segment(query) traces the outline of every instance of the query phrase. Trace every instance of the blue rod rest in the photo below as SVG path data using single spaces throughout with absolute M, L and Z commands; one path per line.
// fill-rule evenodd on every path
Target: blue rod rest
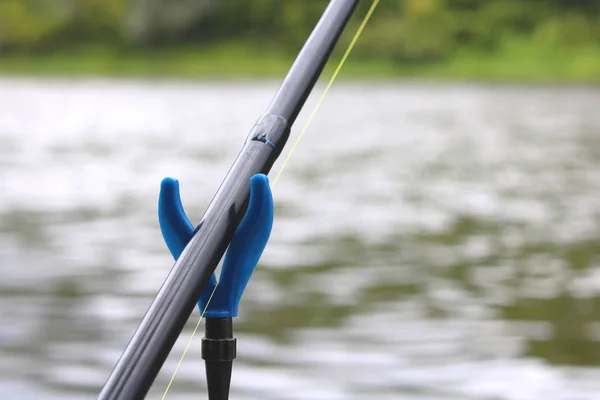
M 211 277 L 200 298 L 198 304 L 201 313 L 206 309 L 204 316 L 208 318 L 228 318 L 237 317 L 239 304 L 244 290 L 260 258 L 269 238 L 272 227 L 274 215 L 272 194 L 267 176 L 263 174 L 256 174 L 250 180 L 250 198 L 246 213 L 235 232 L 225 256 L 218 284 L 214 273 Z M 158 207 L 159 224 L 163 237 L 172 256 L 177 260 L 194 233 L 194 227 L 188 218 L 183 208 L 181 201 L 178 180 L 171 178 L 164 178 L 161 183 Z M 214 294 L 207 308 L 205 307 L 214 289 Z

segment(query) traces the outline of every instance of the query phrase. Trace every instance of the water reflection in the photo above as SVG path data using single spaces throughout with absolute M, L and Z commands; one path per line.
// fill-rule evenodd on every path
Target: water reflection
M 236 328 L 239 334 L 239 354 L 232 385 L 238 399 L 592 399 L 597 397 L 600 359 L 600 184 L 597 104 L 600 91 L 586 89 L 404 85 L 388 84 L 341 84 L 334 89 L 274 190 L 277 216 L 272 238 L 246 294 Z M 92 81 L 3 81 L 0 85 L 0 194 L 0 391 L 10 398 L 94 398 L 173 262 L 159 235 L 155 209 L 159 182 L 166 175 L 179 177 L 187 212 L 197 220 L 219 184 L 247 132 L 274 92 L 277 84 L 201 84 Z M 203 396 L 204 375 L 198 340 L 179 372 L 170 396 L 182 399 Z M 195 314 L 169 358 L 149 398 L 160 397 L 195 324 Z

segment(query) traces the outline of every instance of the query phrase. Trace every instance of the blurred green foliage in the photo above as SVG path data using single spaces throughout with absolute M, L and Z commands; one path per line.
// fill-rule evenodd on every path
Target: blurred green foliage
M 118 50 L 147 50 L 179 47 L 212 48 L 231 43 L 287 54 L 295 54 L 327 4 L 327 0 L 0 0 L 0 56 L 47 53 L 98 46 Z M 381 0 L 379 7 L 359 43 L 353 57 L 365 60 L 382 60 L 400 66 L 424 66 L 459 57 L 466 52 L 479 54 L 484 57 L 501 51 L 512 43 L 528 43 L 531 47 L 556 51 L 579 49 L 587 54 L 600 46 L 600 0 Z M 357 15 L 364 15 L 371 2 L 361 1 Z M 350 24 L 357 26 L 361 18 L 354 18 Z

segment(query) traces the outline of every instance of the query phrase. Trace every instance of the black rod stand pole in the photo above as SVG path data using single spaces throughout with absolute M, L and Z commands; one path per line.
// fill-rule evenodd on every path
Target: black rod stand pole
M 233 361 L 236 356 L 236 340 L 233 336 L 232 318 L 206 318 L 205 336 L 202 340 L 202 357 L 205 361 L 208 396 L 208 400 L 228 400 L 232 373 Z
M 286 143 L 290 129 L 320 74 L 359 0 L 331 0 L 320 20 L 307 40 L 266 112 L 255 125 L 230 169 L 199 223 L 193 237 L 171 270 L 104 385 L 98 400 L 138 400 L 144 398 L 183 328 L 203 290 L 232 239 L 235 230 L 244 213 L 248 202 L 250 178 L 257 173 L 268 173 Z

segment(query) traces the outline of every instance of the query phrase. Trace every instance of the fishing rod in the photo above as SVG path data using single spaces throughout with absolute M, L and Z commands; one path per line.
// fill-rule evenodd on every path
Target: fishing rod
M 218 264 L 231 242 L 240 222 L 244 216 L 250 199 L 251 178 L 258 174 L 267 174 L 280 154 L 290 134 L 290 130 L 330 56 L 333 49 L 356 7 L 358 0 L 331 0 L 323 14 L 299 53 L 283 82 L 264 114 L 256 122 L 239 153 L 188 242 L 178 258 L 104 385 L 99 395 L 98 400 L 137 400 L 145 397 L 195 306 L 211 278 Z M 216 336 L 229 335 L 230 326 L 226 323 L 215 327 Z

